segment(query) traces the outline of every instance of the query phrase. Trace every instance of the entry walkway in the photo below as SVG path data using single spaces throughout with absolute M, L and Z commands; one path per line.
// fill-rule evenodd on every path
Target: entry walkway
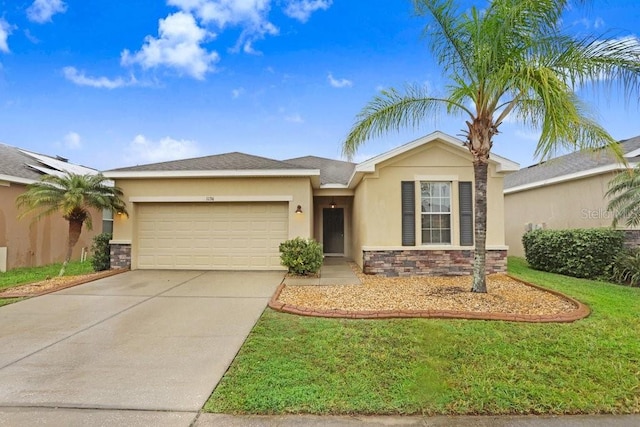
M 325 257 L 320 271 L 318 277 L 285 277 L 284 285 L 303 286 L 334 285 L 358 285 L 362 283 L 358 278 L 349 264 L 350 260 L 342 257 Z

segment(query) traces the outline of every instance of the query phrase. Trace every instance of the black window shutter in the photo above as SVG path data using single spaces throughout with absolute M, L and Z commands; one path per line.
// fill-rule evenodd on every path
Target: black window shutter
M 415 211 L 416 207 L 415 202 L 415 183 L 412 181 L 402 181 L 401 185 L 402 207 L 402 246 L 415 246 Z
M 472 182 L 459 182 L 459 211 L 460 233 L 460 246 L 474 246 L 473 213 L 473 203 Z

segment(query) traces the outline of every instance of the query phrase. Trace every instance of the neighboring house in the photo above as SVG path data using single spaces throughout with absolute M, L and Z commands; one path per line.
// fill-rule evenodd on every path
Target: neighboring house
M 118 169 L 105 172 L 123 190 L 129 216 L 119 215 L 115 218 L 112 246 L 112 266 L 139 269 L 281 269 L 278 246 L 281 242 L 297 236 L 314 238 L 322 243 L 326 255 L 339 255 L 352 258 L 368 273 L 391 275 L 427 274 L 470 274 L 472 270 L 473 248 L 473 173 L 472 156 L 459 140 L 438 131 L 359 164 L 310 156 L 281 161 L 239 153 L 232 153 Z M 518 169 L 518 164 L 492 154 L 488 182 L 488 271 L 505 271 L 503 180 L 505 174 Z
M 528 167 L 505 177 L 504 186 L 506 240 L 511 255 L 523 256 L 522 235 L 528 230 L 539 228 L 560 229 L 608 227 L 612 222 L 612 214 L 606 210 L 608 202 L 605 197 L 609 182 L 614 175 L 626 167 L 614 158 L 606 148 L 595 151 L 584 150 L 561 156 L 539 164 Z M 640 158 L 640 136 L 619 142 L 629 166 L 634 167 Z M 631 239 L 636 233 L 628 233 Z
M 44 175 L 54 175 L 69 171 L 80 174 L 97 173 L 96 170 L 73 164 L 60 157 L 52 157 L 34 153 L 0 143 L 0 271 L 5 271 L 12 268 L 38 266 L 63 261 L 66 254 L 68 230 L 68 222 L 59 214 L 54 214 L 34 222 L 30 216 L 18 220 L 19 211 L 16 206 L 16 198 L 25 191 L 28 184 L 38 181 Z M 94 235 L 101 232 L 102 212 L 92 212 L 95 230 L 89 231 L 84 227 L 79 241 L 74 251 L 73 259 L 79 259 L 82 251 L 90 247 Z

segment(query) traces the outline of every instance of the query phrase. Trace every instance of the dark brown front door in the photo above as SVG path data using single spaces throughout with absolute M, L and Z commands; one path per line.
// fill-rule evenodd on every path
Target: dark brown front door
M 323 252 L 329 254 L 344 254 L 344 208 L 323 208 Z

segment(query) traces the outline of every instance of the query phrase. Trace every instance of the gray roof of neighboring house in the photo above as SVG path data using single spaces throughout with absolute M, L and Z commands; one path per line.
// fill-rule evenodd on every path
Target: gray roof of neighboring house
M 284 160 L 285 162 L 302 166 L 302 167 L 310 169 L 320 169 L 320 179 L 321 185 L 326 184 L 338 184 L 347 185 L 356 165 L 355 163 L 330 159 L 314 156 L 307 156 Z
M 181 160 L 170 161 L 115 169 L 113 169 L 108 172 L 167 171 L 185 171 L 196 170 L 200 171 L 213 170 L 273 170 L 300 169 L 300 166 L 272 159 L 236 152 L 229 153 Z
M 31 180 L 38 180 L 43 174 L 27 165 L 33 163 L 34 159 L 21 151 L 17 148 L 0 143 L 0 174 L 20 178 Z
M 0 143 L 0 174 L 17 180 L 18 182 L 33 181 L 39 180 L 44 174 L 51 175 L 59 175 L 67 171 L 80 174 L 96 173 L 97 170 L 67 162 L 67 159 L 58 156 L 54 157 L 31 152 L 15 147 Z
M 521 169 L 519 171 L 506 175 L 504 179 L 504 188 L 507 189 L 563 176 L 577 173 L 600 167 L 619 163 L 607 149 L 603 148 L 595 151 L 591 150 L 583 150 L 554 158 L 544 162 Z M 640 149 L 640 136 L 624 140 L 619 141 L 624 154 Z M 639 157 L 628 158 L 628 161 L 633 161 Z

